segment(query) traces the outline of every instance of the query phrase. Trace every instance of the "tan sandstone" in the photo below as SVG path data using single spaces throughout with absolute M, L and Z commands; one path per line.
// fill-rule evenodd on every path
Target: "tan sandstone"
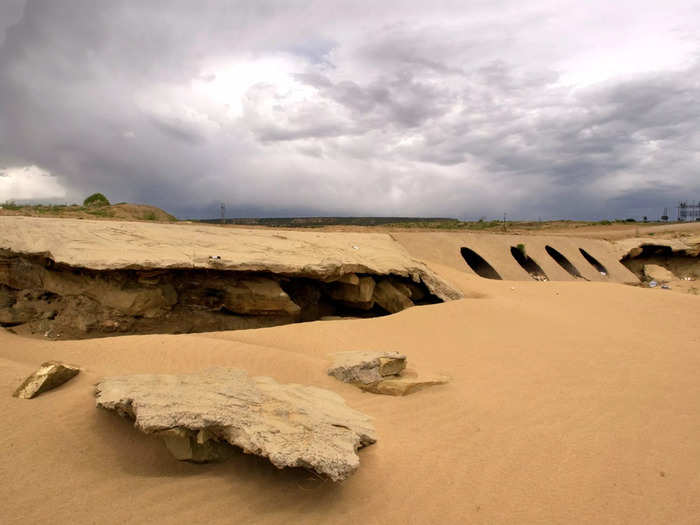
M 169 450 L 179 459 L 197 461 L 221 459 L 230 453 L 226 448 L 232 445 L 247 453 L 267 457 L 277 468 L 306 467 L 334 481 L 344 480 L 359 467 L 358 449 L 376 442 L 374 428 L 369 417 L 348 407 L 339 394 L 316 387 L 293 384 L 280 384 L 268 377 L 248 377 L 245 370 L 218 368 L 197 373 L 178 375 L 128 375 L 105 378 L 96 385 L 97 406 L 135 420 L 135 426 L 144 433 L 162 436 Z
M 39 369 L 27 378 L 15 391 L 12 396 L 25 399 L 30 399 L 42 393 L 61 385 L 77 375 L 80 371 L 79 367 L 72 365 L 56 361 L 49 361 L 42 364 Z

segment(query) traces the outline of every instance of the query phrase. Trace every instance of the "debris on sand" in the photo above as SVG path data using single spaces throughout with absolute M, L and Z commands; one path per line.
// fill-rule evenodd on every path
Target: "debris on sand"
M 349 351 L 332 354 L 333 363 L 327 373 L 344 382 L 356 385 L 363 390 L 374 393 L 401 396 L 409 394 L 428 386 L 448 383 L 448 378 L 443 376 L 419 376 L 413 371 L 405 370 L 407 361 L 406 356 L 397 352 L 383 352 Z
M 643 266 L 644 275 L 649 279 L 659 282 L 667 282 L 675 280 L 676 278 L 672 272 L 663 267 L 659 265 L 653 264 L 647 264 Z
M 410 394 L 427 387 L 435 385 L 439 385 L 447 383 L 449 379 L 444 376 L 419 376 L 413 371 L 406 371 L 400 375 L 392 376 L 387 376 L 378 382 L 364 386 L 363 390 L 374 393 L 398 396 L 402 396 Z
M 42 393 L 57 387 L 61 385 L 77 375 L 80 371 L 78 366 L 68 364 L 57 361 L 49 361 L 44 363 L 17 388 L 13 394 L 14 397 L 26 399 L 31 399 Z
M 396 352 L 380 352 L 348 351 L 332 354 L 333 364 L 327 373 L 346 383 L 359 383 L 367 385 L 381 381 L 385 376 L 397 375 L 403 371 L 406 365 L 406 356 Z
M 218 368 L 197 373 L 180 375 L 128 375 L 104 378 L 96 387 L 97 406 L 135 420 L 135 427 L 145 433 L 161 436 L 169 450 L 177 459 L 199 462 L 219 460 L 236 453 L 231 444 L 244 452 L 268 458 L 277 467 L 306 467 L 334 481 L 343 481 L 359 467 L 358 449 L 376 442 L 375 430 L 369 417 L 348 407 L 342 397 L 330 391 L 315 387 L 292 384 L 280 384 L 268 377 L 248 377 L 245 370 Z

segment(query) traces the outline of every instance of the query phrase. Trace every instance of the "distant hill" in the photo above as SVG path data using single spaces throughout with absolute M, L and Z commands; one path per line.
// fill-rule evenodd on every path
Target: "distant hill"
M 343 226 L 376 226 L 399 225 L 445 225 L 450 224 L 455 226 L 461 222 L 457 219 L 447 218 L 390 217 L 303 217 L 291 218 L 237 218 L 215 219 L 202 219 L 198 222 L 210 223 L 257 226 L 280 227 L 308 227 Z
M 167 222 L 177 221 L 176 217 L 155 206 L 140 204 L 121 203 L 113 205 L 97 206 L 67 205 L 22 205 L 11 203 L 0 204 L 0 215 L 70 218 L 83 218 L 90 219 L 101 218 L 115 220 L 127 220 Z

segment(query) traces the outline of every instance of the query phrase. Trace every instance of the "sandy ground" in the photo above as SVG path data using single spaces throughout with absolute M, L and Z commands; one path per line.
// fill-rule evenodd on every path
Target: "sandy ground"
M 700 297 L 607 283 L 486 281 L 436 262 L 430 266 L 445 278 L 461 287 L 471 298 L 438 305 L 418 307 L 385 318 L 310 323 L 258 330 L 175 336 L 134 336 L 84 341 L 54 342 L 24 339 L 0 330 L 0 408 L 5 422 L 0 444 L 4 452 L 0 467 L 0 521 L 4 523 L 364 523 L 651 523 L 700 524 Z M 339 392 L 351 406 L 374 417 L 380 441 L 361 451 L 361 469 L 340 486 L 319 480 L 302 470 L 279 471 L 262 459 L 244 455 L 222 464 L 195 465 L 174 461 L 158 439 L 144 436 L 122 418 L 94 409 L 93 385 L 102 375 L 144 372 L 185 372 L 218 365 L 244 368 L 254 375 L 269 375 L 280 381 L 317 385 Z M 325 375 L 327 353 L 351 349 L 398 350 L 407 353 L 412 368 L 451 376 L 451 383 L 399 398 L 364 393 Z M 86 370 L 70 383 L 30 401 L 12 398 L 11 392 L 42 360 L 61 359 L 82 365 Z

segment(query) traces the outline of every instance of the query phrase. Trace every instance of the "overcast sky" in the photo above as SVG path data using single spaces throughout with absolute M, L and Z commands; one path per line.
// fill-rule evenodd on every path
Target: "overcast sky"
M 564 1 L 544 0 L 408 1 L 258 0 L 236 1 L 0 0 L 0 199 L 76 202 L 99 190 L 112 201 L 152 203 L 180 217 L 216 216 L 223 201 L 229 216 L 340 215 L 496 217 L 505 212 L 516 218 L 572 218 L 657 217 L 680 199 L 700 199 L 700 7 L 699 1 Z

